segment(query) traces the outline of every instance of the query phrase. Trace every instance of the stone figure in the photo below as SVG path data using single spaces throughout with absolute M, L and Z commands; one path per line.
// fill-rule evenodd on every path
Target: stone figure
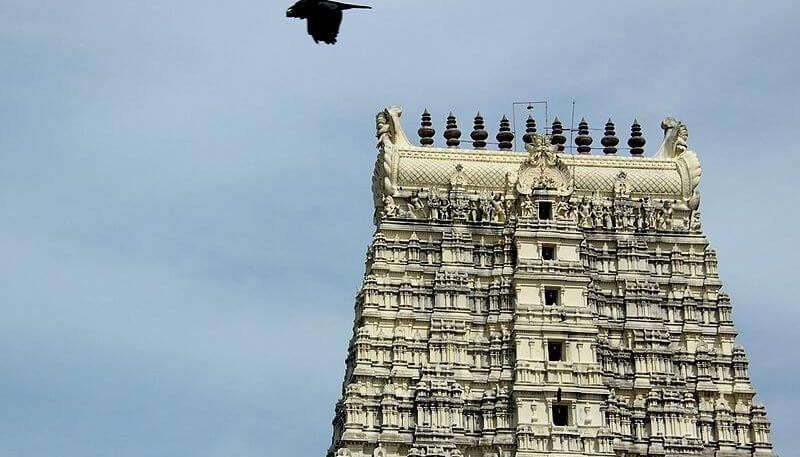
M 468 220 L 471 222 L 480 222 L 482 219 L 480 212 L 481 211 L 480 207 L 481 201 L 470 201 L 469 205 L 468 216 Z
M 526 197 L 521 202 L 521 217 L 529 218 L 534 216 L 535 211 L 534 210 L 534 205 L 530 198 Z
M 456 220 L 467 220 L 470 206 L 470 202 L 466 196 L 466 195 L 461 192 L 451 192 L 450 205 L 449 204 L 450 212 L 450 218 Z
M 630 192 L 630 184 L 627 175 L 624 171 L 620 171 L 617 175 L 614 184 L 614 196 L 620 198 L 620 197 L 625 198 L 629 196 Z
M 603 208 L 603 227 L 608 230 L 614 229 L 613 207 L 605 206 Z
M 555 207 L 555 213 L 557 218 L 564 220 L 572 220 L 573 216 L 572 208 L 569 203 L 565 200 L 560 200 Z
M 394 201 L 393 197 L 388 195 L 384 197 L 383 204 L 384 202 L 383 215 L 385 217 L 397 217 L 400 213 L 400 209 L 396 205 Z
M 634 228 L 637 230 L 644 230 L 646 227 L 646 211 L 643 200 L 639 199 L 635 204 L 634 209 L 634 215 L 635 219 Z
M 593 228 L 592 213 L 591 204 L 585 196 L 579 204 L 577 212 L 578 216 L 578 223 L 581 228 Z
M 661 218 L 661 223 L 660 227 L 662 230 L 671 231 L 672 229 L 672 220 L 674 211 L 673 206 L 673 202 L 669 201 L 664 201 L 662 210 L 660 214 Z
M 494 222 L 504 222 L 507 218 L 507 212 L 504 203 L 502 195 L 496 195 L 491 201 L 493 209 Z
M 630 229 L 635 229 L 636 223 L 635 208 L 631 206 L 624 206 L 622 209 L 625 227 L 625 228 Z
M 701 222 L 700 213 L 699 211 L 693 211 L 691 215 L 690 228 L 691 232 L 700 232 L 702 228 Z
M 488 222 L 494 222 L 494 208 L 493 204 L 491 200 L 481 200 L 481 221 Z
M 411 195 L 408 200 L 408 212 L 412 217 L 417 218 L 421 217 L 424 210 L 424 206 L 421 200 L 419 195 L 419 191 L 414 191 Z
M 448 199 L 444 198 L 440 200 L 439 215 L 440 220 L 447 220 L 452 219 L 452 213 L 451 215 L 452 210 L 451 203 Z
M 431 192 L 428 199 L 428 203 L 430 218 L 432 220 L 437 220 L 441 219 L 440 210 L 442 205 L 442 201 L 439 196 L 435 192 Z
M 531 418 L 531 422 L 533 423 L 537 423 L 538 421 L 537 405 L 536 403 L 532 403 L 530 404 Z
M 590 211 L 592 222 L 592 226 L 596 228 L 602 228 L 603 226 L 605 209 L 598 203 L 593 203 L 591 207 L 591 211 Z

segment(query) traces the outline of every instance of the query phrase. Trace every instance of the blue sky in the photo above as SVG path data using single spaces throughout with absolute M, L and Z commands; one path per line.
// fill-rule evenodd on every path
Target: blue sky
M 786 455 L 800 445 L 795 429 L 800 402 L 791 390 L 798 375 L 796 284 L 797 173 L 800 167 L 793 133 L 798 125 L 798 8 L 788 1 L 561 2 L 374 0 L 374 10 L 346 14 L 338 47 L 315 46 L 300 23 L 286 19 L 282 2 L 246 0 L 100 1 L 0 0 L 0 250 L 6 259 L 0 268 L 0 456 L 239 457 L 281 455 L 322 456 L 330 443 L 333 406 L 338 397 L 365 248 L 372 234 L 370 176 L 374 160 L 374 113 L 384 105 L 403 104 L 407 131 L 415 130 L 421 110 L 429 106 L 440 132 L 448 110 L 453 109 L 466 133 L 478 108 L 492 131 L 513 100 L 548 99 L 552 113 L 568 120 L 572 100 L 594 128 L 613 115 L 622 137 L 634 115 L 642 121 L 651 154 L 660 142 L 659 119 L 672 114 L 690 125 L 690 145 L 701 157 L 704 227 L 719 255 L 721 276 L 733 298 L 737 328 L 751 360 L 751 376 L 772 421 L 775 447 Z

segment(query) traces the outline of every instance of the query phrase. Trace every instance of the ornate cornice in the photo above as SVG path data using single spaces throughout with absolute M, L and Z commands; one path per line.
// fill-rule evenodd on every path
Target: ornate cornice
M 468 190 L 478 192 L 519 192 L 517 183 L 521 176 L 530 176 L 530 170 L 523 174 L 525 162 L 530 164 L 531 151 L 495 151 L 479 149 L 445 148 L 412 145 L 400 124 L 401 107 L 390 107 L 378 113 L 377 122 L 379 155 L 373 179 L 376 206 L 380 207 L 385 196 L 397 196 L 401 189 L 448 188 L 458 167 L 461 185 Z M 667 118 L 662 124 L 666 136 L 655 157 L 624 157 L 612 155 L 580 155 L 552 152 L 558 166 L 553 173 L 539 166 L 538 176 L 550 175 L 552 179 L 569 178 L 561 187 L 580 194 L 598 194 L 613 195 L 619 173 L 624 173 L 628 192 L 634 197 L 641 198 L 649 197 L 697 203 L 699 198 L 696 192 L 702 171 L 697 155 L 687 148 L 686 141 L 688 137 L 686 126 L 675 119 Z M 534 135 L 545 146 L 544 136 Z

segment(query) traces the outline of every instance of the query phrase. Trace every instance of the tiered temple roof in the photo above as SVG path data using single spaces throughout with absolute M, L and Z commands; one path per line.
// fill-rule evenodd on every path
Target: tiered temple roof
M 701 230 L 698 187 L 702 170 L 697 155 L 689 149 L 687 127 L 671 117 L 662 122 L 664 137 L 655 155 L 645 157 L 641 125 L 634 120 L 624 147 L 610 118 L 597 142 L 583 119 L 574 134 L 575 153 L 566 153 L 567 136 L 558 118 L 541 134 L 533 117 L 525 120 L 524 151 L 514 151 L 514 133 L 507 118 L 502 118 L 493 145 L 480 112 L 475 117 L 469 139 L 464 139 L 451 112 L 443 132 L 446 147 L 434 147 L 436 132 L 429 112 L 422 113 L 419 147 L 410 143 L 400 123 L 401 109 L 392 106 L 377 114 L 378 155 L 372 181 L 376 230 L 367 254 L 364 283 L 356 298 L 354 328 L 347 359 L 341 401 L 337 404 L 330 457 L 358 457 L 717 456 L 722 457 L 773 456 L 765 408 L 755 402 L 744 349 L 736 344 L 730 297 L 721 290 L 716 253 Z

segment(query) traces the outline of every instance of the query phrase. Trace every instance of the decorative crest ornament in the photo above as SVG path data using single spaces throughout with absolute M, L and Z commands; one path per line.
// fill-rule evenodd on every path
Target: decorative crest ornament
M 631 186 L 630 181 L 625 171 L 621 170 L 616 176 L 614 182 L 614 198 L 630 198 L 630 190 Z
M 520 165 L 516 186 L 516 190 L 519 194 L 528 195 L 535 189 L 547 189 L 566 190 L 569 185 L 570 176 L 567 167 L 557 154 L 557 146 L 550 144 L 546 136 L 532 133 L 530 142 L 525 145 L 528 155 L 527 159 Z
M 394 196 L 398 190 L 396 184 L 399 159 L 398 147 L 409 147 L 410 143 L 403 132 L 399 119 L 402 114 L 402 107 L 392 106 L 378 112 L 376 116 L 376 136 L 378 140 L 377 145 L 379 152 L 375 170 L 372 180 L 373 199 L 377 207 L 383 203 L 383 196 Z
M 680 156 L 687 150 L 688 130 L 686 126 L 681 121 L 671 117 L 667 117 L 661 122 L 661 126 L 664 131 L 664 139 L 655 157 L 662 158 L 674 158 Z
M 463 166 L 460 163 L 455 166 L 455 171 L 450 178 L 450 182 L 451 188 L 464 188 L 467 184 L 468 178 Z

